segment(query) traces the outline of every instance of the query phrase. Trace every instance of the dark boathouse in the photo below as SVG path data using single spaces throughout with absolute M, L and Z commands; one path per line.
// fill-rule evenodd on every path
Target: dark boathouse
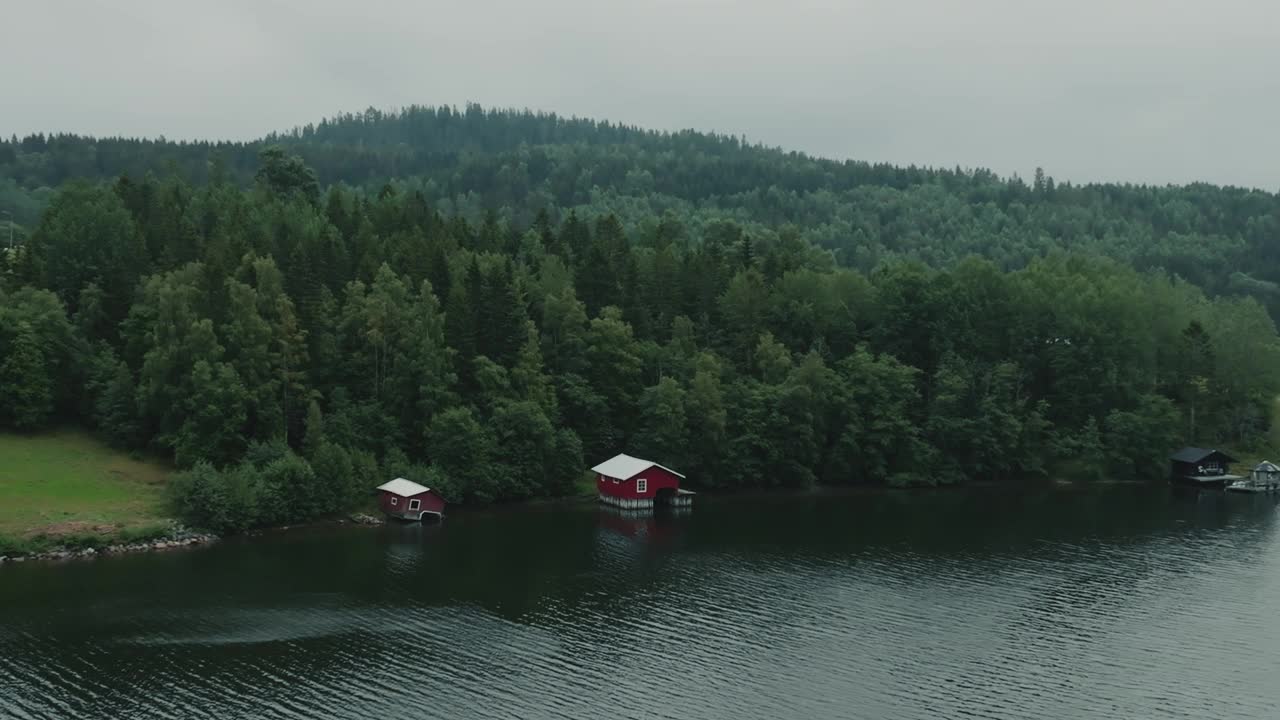
M 1192 447 L 1186 447 L 1171 456 L 1171 479 L 1189 484 L 1214 486 L 1224 484 L 1228 481 L 1241 478 L 1228 473 L 1229 464 L 1236 461 L 1236 459 L 1218 450 Z

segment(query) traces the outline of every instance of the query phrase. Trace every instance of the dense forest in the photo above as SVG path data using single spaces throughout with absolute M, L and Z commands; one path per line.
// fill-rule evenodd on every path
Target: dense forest
M 1265 437 L 1280 378 L 1280 352 L 1271 313 L 1280 310 L 1280 198 L 1270 193 L 1206 186 L 1158 188 L 1057 183 L 1039 173 L 1030 185 L 983 171 L 934 170 L 821 160 L 700 133 L 667 134 L 547 115 L 466 108 L 349 115 L 259 142 L 217 144 L 37 136 L 0 143 L 0 197 L 24 226 L 0 264 L 0 425 L 29 432 L 61 421 L 89 424 L 118 446 L 166 453 L 188 471 L 174 482 L 177 500 L 192 521 L 221 531 L 296 520 L 347 509 L 387 475 L 400 474 L 440 488 L 454 501 L 487 502 L 570 492 L 585 466 L 624 450 L 681 468 L 697 486 L 723 488 L 875 483 L 932 485 L 974 479 L 1161 474 L 1165 452 L 1184 441 L 1249 446 Z
M 275 145 L 303 158 L 324 185 L 342 184 L 376 195 L 389 180 L 401 192 L 418 192 L 433 209 L 478 225 L 492 212 L 507 227 L 528 227 L 541 210 L 561 221 L 573 210 L 584 218 L 613 214 L 630 233 L 672 216 L 696 240 L 718 221 L 731 221 L 758 238 L 788 229 L 815 246 L 831 250 L 838 264 L 870 272 L 887 260 L 914 259 L 933 267 L 949 267 L 976 254 L 1007 270 L 1019 269 L 1055 250 L 1104 255 L 1143 271 L 1163 269 L 1199 286 L 1209 295 L 1253 296 L 1280 316 L 1280 194 L 1204 184 L 1165 187 L 1059 183 L 1039 170 L 1030 181 L 1001 178 L 986 170 L 935 169 L 825 160 L 751 144 L 740 138 L 693 132 L 661 133 L 607 123 L 522 111 L 486 110 L 474 105 L 463 109 L 415 107 L 390 114 L 370 109 L 247 143 L 178 142 L 40 134 L 0 142 L 0 207 L 13 213 L 21 225 L 32 227 L 58 187 L 74 178 L 109 182 L 120 176 L 175 178 L 195 186 L 226 181 L 247 188 L 256 176 L 260 150 Z

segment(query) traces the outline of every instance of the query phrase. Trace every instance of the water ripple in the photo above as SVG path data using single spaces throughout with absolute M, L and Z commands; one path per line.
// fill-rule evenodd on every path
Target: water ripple
M 1064 718 L 1280 718 L 1280 617 L 1280 546 L 1275 533 L 1275 506 L 1216 498 L 1184 500 L 1123 488 L 1107 496 L 1054 495 L 1019 503 L 1020 516 L 982 514 L 989 504 L 958 495 L 902 499 L 855 496 L 781 502 L 707 504 L 686 517 L 619 517 L 587 508 L 470 516 L 431 531 L 335 531 L 219 547 L 179 556 L 0 571 L 0 718 L 368 718 L 825 718 L 1046 720 Z

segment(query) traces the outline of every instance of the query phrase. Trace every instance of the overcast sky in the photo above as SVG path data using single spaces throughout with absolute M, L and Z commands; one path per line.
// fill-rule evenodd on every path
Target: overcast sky
M 65 131 L 94 134 L 247 139 L 340 112 L 418 104 L 480 104 L 533 108 L 665 129 L 692 128 L 744 135 L 752 140 L 837 158 L 988 168 L 1029 177 L 1038 164 L 1057 179 L 1183 182 L 1198 180 L 1280 189 L 1280 3 L 1264 0 L 423 0 L 12 0 L 0 15 L 0 132 Z

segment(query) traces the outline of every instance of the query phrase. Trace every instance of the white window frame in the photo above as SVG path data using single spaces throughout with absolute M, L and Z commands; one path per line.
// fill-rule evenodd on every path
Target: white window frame
M 411 511 L 419 510 L 421 506 L 421 499 L 410 499 L 408 506 L 408 510 Z
M 392 506 L 396 506 L 398 505 L 398 501 L 399 497 L 393 496 L 391 498 L 391 504 Z
M 636 490 L 637 494 L 643 494 L 647 493 L 647 478 L 637 478 L 636 483 Z

